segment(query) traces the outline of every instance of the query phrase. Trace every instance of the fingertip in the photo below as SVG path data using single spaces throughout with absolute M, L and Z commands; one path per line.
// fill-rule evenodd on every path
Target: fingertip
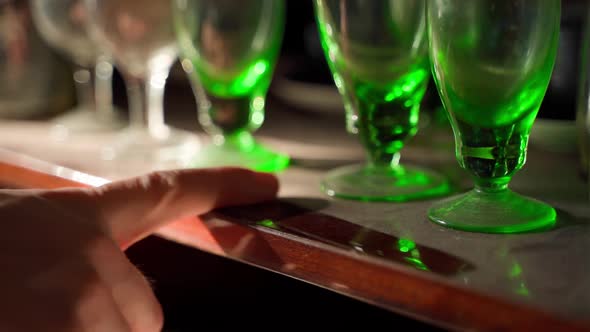
M 242 168 L 224 167 L 226 168 L 191 169 L 157 172 L 140 177 L 112 183 L 98 190 L 94 190 L 95 203 L 100 211 L 101 219 L 107 226 L 111 235 L 120 244 L 126 245 L 133 242 L 169 221 L 206 213 L 215 208 L 233 205 L 251 204 L 275 199 L 279 190 L 279 181 L 274 174 L 258 172 Z
M 244 168 L 236 167 L 220 167 L 222 168 L 212 169 L 211 170 L 223 173 L 228 176 L 228 180 L 232 183 L 229 184 L 237 185 L 244 181 L 252 181 L 255 188 L 259 188 L 264 192 L 276 194 L 279 188 L 279 180 L 274 174 L 266 172 L 260 172 Z
M 269 173 L 256 172 L 254 176 L 255 176 L 255 180 L 259 183 L 260 183 L 260 186 L 268 190 L 268 191 L 272 196 L 276 196 L 278 192 L 279 188 L 279 181 L 277 177 L 273 174 Z
M 217 174 L 208 179 L 214 183 L 213 187 L 219 188 L 215 201 L 212 208 L 232 205 L 249 204 L 273 199 L 277 196 L 279 189 L 279 181 L 277 177 L 270 173 L 259 172 L 243 168 L 227 167 L 209 170 Z

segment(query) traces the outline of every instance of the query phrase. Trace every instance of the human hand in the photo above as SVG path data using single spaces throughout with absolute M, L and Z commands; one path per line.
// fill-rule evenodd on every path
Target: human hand
M 0 270 L 0 331 L 103 331 L 108 332 L 131 331 L 160 331 L 163 323 L 162 311 L 146 279 L 127 259 L 120 248 L 125 248 L 149 234 L 167 222 L 205 213 L 216 207 L 253 203 L 274 198 L 279 187 L 275 176 L 228 168 L 161 172 L 121 182 L 114 182 L 98 188 L 50 190 L 0 190 Z

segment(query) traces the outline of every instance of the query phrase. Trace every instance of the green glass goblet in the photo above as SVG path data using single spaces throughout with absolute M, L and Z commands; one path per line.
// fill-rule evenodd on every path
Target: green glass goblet
M 430 76 L 426 33 L 424 0 L 315 0 L 315 11 L 322 45 L 336 85 L 344 101 L 348 131 L 358 136 L 368 155 L 368 162 L 361 165 L 346 166 L 329 172 L 322 182 L 322 190 L 330 196 L 367 201 L 404 201 L 427 198 L 448 193 L 450 188 L 447 179 L 432 171 L 400 164 L 400 151 L 409 139 L 416 134 L 420 107 Z
M 428 0 L 427 16 L 431 55 L 436 84 L 454 131 L 457 158 L 460 165 L 471 173 L 475 183 L 475 189 L 467 193 L 438 202 L 429 210 L 429 217 L 432 221 L 448 227 L 474 232 L 505 233 L 523 232 L 550 226 L 555 223 L 556 211 L 549 205 L 520 195 L 508 189 L 509 181 L 525 162 L 529 133 L 549 83 L 556 56 L 560 21 L 560 0 Z
M 265 98 L 272 76 L 274 65 L 278 56 L 282 39 L 285 19 L 285 5 L 283 0 L 174 0 L 174 20 L 185 71 L 189 74 L 197 99 L 199 111 L 199 122 L 212 137 L 213 144 L 205 147 L 194 162 L 194 167 L 205 167 L 226 165 L 241 166 L 260 171 L 278 171 L 288 166 L 290 157 L 266 148 L 255 140 L 252 133 L 261 126 L 264 120 Z

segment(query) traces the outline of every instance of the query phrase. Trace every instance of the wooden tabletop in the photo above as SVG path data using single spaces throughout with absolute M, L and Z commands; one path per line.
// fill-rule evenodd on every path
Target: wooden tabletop
M 494 235 L 469 233 L 442 228 L 428 221 L 425 214 L 433 200 L 405 203 L 371 203 L 330 199 L 319 191 L 319 182 L 327 169 L 362 158 L 362 149 L 342 129 L 342 119 L 330 115 L 290 112 L 282 108 L 268 118 L 274 127 L 261 130 L 259 138 L 276 148 L 291 153 L 294 158 L 293 166 L 279 174 L 282 187 L 279 200 L 255 206 L 222 209 L 201 217 L 182 220 L 160 230 L 158 235 L 185 245 L 267 269 L 400 313 L 447 328 L 505 331 L 590 331 L 590 265 L 586 255 L 590 250 L 590 209 L 585 184 L 578 176 L 576 155 L 566 152 L 547 151 L 531 142 L 527 166 L 514 177 L 512 189 L 546 201 L 558 208 L 559 219 L 555 228 L 543 232 L 514 235 Z M 132 169 L 106 166 L 93 160 L 97 155 L 90 145 L 106 141 L 95 138 L 67 143 L 51 141 L 48 124 L 13 122 L 0 125 L 0 163 L 0 182 L 5 185 L 24 188 L 54 188 L 66 186 L 97 186 L 114 179 L 149 171 L 149 167 Z M 450 176 L 458 191 L 468 190 L 471 184 L 454 160 L 452 139 L 445 125 L 424 130 L 404 152 L 404 161 L 428 166 Z

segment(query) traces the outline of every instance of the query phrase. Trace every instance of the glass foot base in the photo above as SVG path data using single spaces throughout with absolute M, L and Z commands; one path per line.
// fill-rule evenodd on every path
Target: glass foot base
M 97 133 L 103 133 L 117 131 L 125 127 L 128 123 L 119 114 L 114 112 L 108 116 L 101 116 L 94 111 L 84 108 L 77 108 L 63 115 L 57 117 L 52 120 L 53 127 L 51 130 L 51 136 L 57 140 L 65 140 L 76 135 L 83 135 Z
M 434 222 L 447 227 L 471 232 L 494 233 L 512 233 L 525 232 L 549 227 L 555 224 L 556 212 L 551 206 L 539 201 L 519 195 L 509 190 L 493 193 L 488 193 L 477 190 L 473 190 L 468 193 L 448 198 L 433 205 L 429 211 L 429 218 Z
M 236 144 L 227 140 L 224 144 L 211 144 L 204 147 L 200 152 L 196 158 L 191 161 L 190 166 L 198 168 L 231 166 L 247 168 L 253 170 L 263 172 L 277 172 L 286 169 L 290 163 L 290 159 L 287 155 L 272 151 L 266 147 L 254 141 L 252 141 L 245 145 Z
M 376 168 L 363 165 L 356 165 L 339 168 L 328 173 L 322 182 L 322 189 L 327 195 L 340 198 L 367 201 L 387 201 L 400 202 L 430 198 L 448 194 L 451 190 L 450 184 L 446 178 L 432 171 L 414 167 L 400 166 L 396 168 Z
M 101 159 L 110 163 L 115 167 L 128 170 L 136 170 L 139 172 L 188 167 L 190 162 L 199 151 L 201 147 L 200 141 L 196 135 L 185 131 L 166 127 L 161 138 L 157 138 L 153 136 L 143 128 L 129 128 L 124 130 L 119 134 L 114 144 L 103 148 L 101 152 Z

